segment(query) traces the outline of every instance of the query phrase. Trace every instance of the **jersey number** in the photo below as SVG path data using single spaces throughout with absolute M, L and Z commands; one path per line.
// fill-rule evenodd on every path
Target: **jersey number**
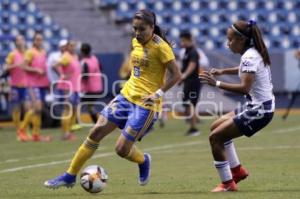
M 140 77 L 140 67 L 136 66 L 134 66 L 134 76 L 136 77 Z

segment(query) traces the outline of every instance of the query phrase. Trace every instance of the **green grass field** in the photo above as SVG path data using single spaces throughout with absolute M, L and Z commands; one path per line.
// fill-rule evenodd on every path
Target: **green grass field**
M 294 115 L 284 122 L 277 115 L 269 126 L 250 139 L 246 138 L 241 138 L 235 141 L 241 162 L 250 172 L 249 178 L 239 184 L 239 191 L 235 193 L 210 193 L 211 189 L 219 183 L 219 179 L 213 165 L 208 140 L 208 131 L 211 120 L 204 120 L 199 126 L 202 131 L 201 135 L 197 137 L 183 137 L 187 127 L 184 121 L 170 120 L 163 129 L 156 126 L 154 131 L 139 144 L 140 148 L 151 153 L 153 162 L 152 167 L 152 175 L 150 183 L 144 187 L 140 187 L 137 183 L 137 166 L 132 163 L 118 157 L 114 152 L 114 144 L 120 131 L 114 132 L 102 141 L 98 150 L 92 159 L 85 165 L 96 164 L 103 166 L 109 174 L 109 185 L 101 194 L 90 194 L 84 191 L 78 183 L 73 189 L 62 188 L 57 190 L 49 190 L 43 187 L 43 181 L 62 173 L 67 167 L 73 154 L 87 134 L 88 129 L 83 129 L 77 132 L 78 140 L 73 142 L 64 142 L 59 140 L 60 134 L 60 129 L 47 129 L 42 132 L 55 136 L 55 140 L 50 143 L 20 143 L 16 141 L 14 130 L 10 129 L 0 129 L 0 199 L 26 199 L 51 199 L 55 198 L 68 199 L 98 198 L 107 199 L 129 199 L 164 198 L 168 199 L 185 198 L 214 198 L 273 199 L 278 198 L 283 199 L 300 198 L 300 130 L 299 117 Z

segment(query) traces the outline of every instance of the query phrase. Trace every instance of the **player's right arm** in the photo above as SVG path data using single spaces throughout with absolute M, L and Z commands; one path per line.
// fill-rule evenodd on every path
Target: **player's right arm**
M 298 49 L 295 53 L 295 57 L 300 60 L 300 49 Z
M 18 67 L 18 65 L 13 64 L 14 62 L 14 53 L 12 52 L 10 52 L 6 58 L 5 61 L 4 70 L 7 71 L 8 71 L 14 68 Z
M 58 62 L 56 62 L 53 66 L 58 73 L 59 73 L 60 77 L 60 79 L 68 79 L 71 74 L 67 75 L 63 73 L 62 67 L 67 67 L 70 63 L 71 61 L 69 56 L 65 53 L 64 53 Z
M 215 76 L 227 74 L 234 75 L 238 74 L 239 70 L 239 66 L 235 67 L 232 67 L 223 69 L 219 69 L 213 68 L 210 70 L 210 73 Z
M 22 66 L 23 67 L 25 71 L 30 72 L 31 72 L 43 75 L 44 73 L 44 71 L 38 68 L 35 68 L 31 66 L 31 63 L 33 59 L 33 51 L 30 49 L 26 51 L 25 54 L 25 58 L 23 63 Z

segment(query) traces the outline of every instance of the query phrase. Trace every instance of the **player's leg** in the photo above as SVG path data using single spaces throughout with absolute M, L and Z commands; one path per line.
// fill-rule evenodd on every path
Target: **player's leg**
M 42 117 L 42 112 L 43 104 L 45 100 L 46 90 L 45 88 L 34 88 L 33 105 L 34 109 L 34 113 L 32 117 L 32 140 L 35 141 L 43 141 L 48 142 L 46 141 L 50 141 L 53 139 L 49 136 L 47 136 L 41 135 Z
M 197 125 L 198 121 L 197 105 L 200 93 L 201 86 L 199 81 L 197 79 L 196 81 L 192 81 L 188 84 L 190 84 L 189 92 L 189 96 L 191 104 L 190 109 L 191 109 L 190 112 L 192 116 L 190 125 L 190 129 L 192 129 L 191 135 L 195 136 L 200 135 L 200 131 L 198 129 L 196 125 Z
M 94 126 L 90 131 L 89 135 L 87 138 L 79 148 L 74 156 L 70 165 L 66 172 L 62 175 L 50 180 L 46 181 L 44 185 L 49 188 L 57 188 L 62 186 L 71 187 L 75 184 L 77 174 L 84 164 L 94 153 L 97 149 L 100 141 L 107 135 L 111 133 L 114 129 L 118 127 L 123 128 L 127 119 L 126 104 L 121 96 L 119 95 L 106 106 L 102 111 L 99 117 L 97 122 Z
M 130 161 L 137 163 L 139 168 L 139 177 L 138 181 L 141 186 L 146 185 L 149 181 L 150 177 L 151 165 L 151 157 L 149 153 L 144 153 L 134 144 L 136 140 L 141 140 L 149 131 L 157 119 L 158 117 L 158 113 L 153 111 L 148 110 L 141 107 L 136 106 L 130 113 L 128 117 L 128 120 L 125 127 L 122 132 L 117 142 L 116 147 L 116 151 L 118 155 Z
M 73 92 L 69 99 L 68 100 L 66 105 L 64 109 L 62 120 L 62 125 L 64 134 L 63 136 L 63 140 L 69 140 L 71 141 L 77 139 L 72 131 L 72 127 L 76 120 L 77 116 L 77 106 L 79 102 L 79 97 L 77 92 Z
M 211 125 L 210 130 L 211 132 L 222 123 L 227 120 L 233 118 L 235 115 L 234 111 L 232 111 L 223 115 L 219 118 L 214 121 Z
M 19 129 L 17 131 L 17 135 L 19 140 L 22 141 L 28 141 L 31 139 L 29 135 L 28 137 L 27 131 L 28 127 L 32 121 L 32 119 L 34 112 L 32 98 L 32 93 L 31 88 L 28 88 L 24 90 L 24 103 L 25 113 L 24 118 L 20 125 Z
M 242 180 L 246 178 L 249 174 L 247 170 L 241 166 L 234 144 L 232 140 L 230 140 L 224 143 L 225 151 L 226 156 L 230 166 L 231 171 L 233 176 L 233 180 L 237 183 Z M 229 119 L 231 119 L 236 116 L 235 115 L 234 111 L 232 111 L 222 116 L 215 121 L 213 123 L 211 126 L 211 132 L 220 125 L 224 122 Z
M 222 183 L 214 189 L 213 188 L 212 192 L 233 191 L 237 191 L 237 187 L 235 182 L 233 180 L 232 174 L 230 168 L 230 164 L 226 157 L 226 153 L 224 143 L 225 143 L 235 138 L 242 136 L 244 134 L 241 134 L 238 128 L 235 124 L 232 118 L 230 118 L 219 124 L 211 133 L 209 137 L 212 152 L 214 159 L 214 164 L 219 174 Z
M 138 164 L 139 168 L 139 177 L 138 181 L 141 186 L 145 185 L 149 182 L 150 176 L 151 162 L 151 158 L 150 154 L 146 153 L 144 153 L 135 145 L 133 141 L 126 139 L 126 137 L 122 134 L 121 134 L 117 141 L 116 147 L 115 149 L 117 154 L 121 157 Z
M 19 129 L 21 121 L 21 106 L 20 104 L 22 103 L 20 99 L 21 99 L 21 89 L 16 87 L 12 87 L 11 89 L 10 96 L 10 102 L 12 106 L 12 118 L 14 125 L 16 129 Z
M 111 122 L 106 118 L 102 115 L 100 115 L 98 120 L 94 127 L 90 130 L 90 134 L 79 148 L 75 154 L 66 172 L 62 175 L 50 180 L 47 181 L 43 184 L 48 188 L 58 188 L 62 186 L 69 187 L 75 186 L 76 176 L 86 161 L 91 158 L 94 153 L 97 149 L 99 145 L 99 143 L 105 136 L 109 134 L 116 128 L 117 128 L 117 125 Z

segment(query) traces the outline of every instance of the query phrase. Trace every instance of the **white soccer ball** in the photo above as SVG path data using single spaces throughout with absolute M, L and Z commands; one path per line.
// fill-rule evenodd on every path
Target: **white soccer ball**
M 107 171 L 106 173 L 105 169 L 100 166 L 96 165 L 92 165 L 87 167 L 81 172 L 80 181 L 80 183 L 84 190 L 91 193 L 96 193 L 100 192 L 107 186 L 108 176 Z

